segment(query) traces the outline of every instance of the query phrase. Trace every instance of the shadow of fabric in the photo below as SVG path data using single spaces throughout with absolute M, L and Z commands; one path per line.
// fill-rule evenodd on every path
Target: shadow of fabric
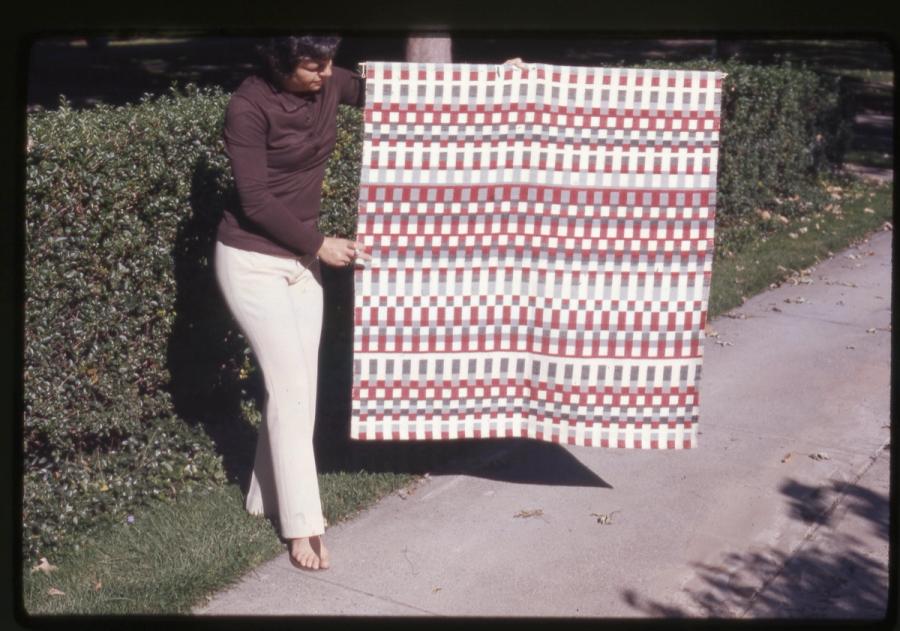
M 570 486 L 603 487 L 609 486 L 565 448 L 557 444 L 529 439 L 461 439 L 441 441 L 358 441 L 350 439 L 350 426 L 353 373 L 354 271 L 323 266 L 322 272 L 325 301 L 320 359 L 317 422 L 315 441 L 317 463 L 319 472 L 356 471 L 410 473 L 465 474 L 508 482 Z

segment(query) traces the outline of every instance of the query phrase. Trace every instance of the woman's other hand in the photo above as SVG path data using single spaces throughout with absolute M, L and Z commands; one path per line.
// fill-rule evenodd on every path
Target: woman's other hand
M 505 61 L 503 65 L 512 65 L 522 70 L 527 70 L 527 66 L 522 59 L 517 57 L 509 60 Z
M 327 264 L 338 267 L 345 267 L 361 260 L 366 262 L 371 261 L 371 257 L 360 243 L 346 239 L 326 236 L 317 254 L 318 258 Z

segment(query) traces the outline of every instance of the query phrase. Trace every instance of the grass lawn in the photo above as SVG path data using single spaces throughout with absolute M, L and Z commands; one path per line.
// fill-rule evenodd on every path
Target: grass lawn
M 893 165 L 893 154 L 875 150 L 862 150 L 854 149 L 847 152 L 844 157 L 845 163 L 856 164 L 883 169 L 890 169 Z
M 862 182 L 845 186 L 831 185 L 833 203 L 829 211 L 783 224 L 773 216 L 770 234 L 752 242 L 731 257 L 718 257 L 714 263 L 708 311 L 710 319 L 741 305 L 745 299 L 766 289 L 772 284 L 786 281 L 823 259 L 861 239 L 864 235 L 883 228 L 885 222 L 892 222 L 892 184 L 880 185 Z
M 92 543 L 75 552 L 47 561 L 58 568 L 49 573 L 23 568 L 23 598 L 26 611 L 31 614 L 186 614 L 207 595 L 226 587 L 254 567 L 287 551 L 267 518 L 250 516 L 243 508 L 242 494 L 236 485 L 230 484 L 209 492 L 179 497 L 174 501 L 147 506 L 135 512 L 133 522 L 119 524 L 97 534 Z M 326 520 L 331 524 L 350 518 L 382 497 L 414 481 L 414 475 L 358 472 L 320 474 L 320 488 Z

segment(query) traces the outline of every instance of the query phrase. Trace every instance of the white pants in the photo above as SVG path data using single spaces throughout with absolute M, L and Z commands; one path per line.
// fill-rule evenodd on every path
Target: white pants
M 263 421 L 260 426 L 246 508 L 252 514 L 278 515 L 282 537 L 289 539 L 316 535 L 325 532 L 313 448 L 313 438 L 316 404 L 318 353 L 322 324 L 323 301 L 319 263 L 315 256 L 298 259 L 274 256 L 232 248 L 217 241 L 215 253 L 215 273 L 226 302 L 249 341 L 263 374 L 267 395 Z

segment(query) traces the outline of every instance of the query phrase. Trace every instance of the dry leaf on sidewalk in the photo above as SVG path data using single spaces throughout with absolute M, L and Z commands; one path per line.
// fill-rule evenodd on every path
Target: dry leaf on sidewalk
M 809 457 L 815 460 L 829 460 L 830 458 L 826 453 L 822 452 L 815 452 L 817 453 L 810 454 Z
M 538 517 L 543 515 L 543 509 L 524 510 L 524 508 L 514 515 L 514 518 L 523 518 Z
M 40 571 L 47 574 L 58 569 L 57 566 L 50 564 L 45 557 L 41 557 L 39 564 L 31 568 L 31 573 L 38 571 Z
M 440 587 L 435 587 L 432 589 L 432 593 L 436 593 L 442 590 L 442 588 Z
M 610 513 L 605 513 L 599 514 L 595 513 L 591 513 L 591 516 L 597 517 L 597 523 L 604 525 L 608 525 L 612 523 L 612 515 L 622 511 L 617 510 Z
M 876 333 L 876 328 L 868 328 L 866 331 L 867 333 L 872 334 Z
M 781 462 L 784 463 L 788 462 L 791 458 L 792 456 L 792 452 L 788 452 L 782 459 Z

